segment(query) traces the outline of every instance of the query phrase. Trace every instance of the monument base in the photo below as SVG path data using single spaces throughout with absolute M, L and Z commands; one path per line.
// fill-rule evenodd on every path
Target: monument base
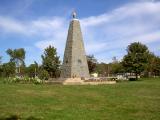
M 115 84 L 116 82 L 117 81 L 104 80 L 100 81 L 92 80 L 84 80 L 86 79 L 82 80 L 81 78 L 59 78 L 55 79 L 57 78 L 54 78 L 50 79 L 44 83 L 51 84 L 55 84 L 70 85 L 93 85 L 108 84 Z

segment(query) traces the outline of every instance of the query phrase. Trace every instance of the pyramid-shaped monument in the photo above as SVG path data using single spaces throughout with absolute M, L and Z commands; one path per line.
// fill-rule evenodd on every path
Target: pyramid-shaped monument
M 79 21 L 76 17 L 76 13 L 74 11 L 72 15 L 73 17 L 70 23 L 68 33 L 66 45 L 64 54 L 63 63 L 61 70 L 61 77 L 64 78 L 80 78 L 82 77 L 87 78 L 89 77 L 89 73 L 87 61 L 83 40 L 82 34 L 80 26 L 80 22 Z

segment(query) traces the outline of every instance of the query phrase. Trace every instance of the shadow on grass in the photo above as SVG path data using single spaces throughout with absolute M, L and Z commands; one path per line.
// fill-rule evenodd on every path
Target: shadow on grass
M 7 117 L 1 117 L 0 120 L 42 120 L 42 119 L 31 116 L 30 116 L 27 118 L 22 118 L 18 115 L 11 115 Z

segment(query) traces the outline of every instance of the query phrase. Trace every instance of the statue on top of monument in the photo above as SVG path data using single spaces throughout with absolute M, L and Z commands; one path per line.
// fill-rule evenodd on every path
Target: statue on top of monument
M 72 12 L 72 16 L 74 20 L 75 19 L 77 15 L 76 11 L 75 10 Z

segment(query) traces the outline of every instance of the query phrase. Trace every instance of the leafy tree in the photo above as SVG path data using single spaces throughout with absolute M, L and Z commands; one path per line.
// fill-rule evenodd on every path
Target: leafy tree
M 112 65 L 108 64 L 101 62 L 103 63 L 98 63 L 96 67 L 96 70 L 100 76 L 108 76 L 110 74 L 110 70 L 111 66 Z
M 154 76 L 160 76 L 160 57 L 156 56 L 155 56 L 153 60 L 152 67 L 152 69 Z
M 124 71 L 124 70 L 123 66 L 121 62 L 115 62 L 111 63 L 111 73 L 114 74 L 119 73 L 123 73 Z
M 108 64 L 110 65 L 110 74 L 112 74 L 123 73 L 124 71 L 124 69 L 121 61 L 120 63 L 116 57 L 113 57 L 112 60 L 113 60 L 112 63 Z
M 25 58 L 25 50 L 22 48 L 18 48 L 20 49 L 13 49 L 15 50 L 9 49 L 5 52 L 10 56 L 10 62 L 15 62 L 17 69 L 18 67 L 17 72 L 20 73 L 21 73 L 21 67 L 25 66 L 24 60 Z
M 16 66 L 14 62 L 7 62 L 9 63 L 5 63 L 2 65 L 3 75 L 6 77 L 14 76 L 15 74 L 15 72 Z
M 148 63 L 146 67 L 145 74 L 145 75 L 150 77 L 153 76 L 160 76 L 160 57 L 157 56 L 152 53 L 151 52 L 148 56 Z
M 49 76 L 53 78 L 54 77 L 59 77 L 60 73 L 60 63 L 59 56 L 57 56 L 56 48 L 55 48 L 51 46 L 50 46 L 46 48 L 44 52 L 44 55 L 40 56 L 42 57 L 42 66 L 49 74 Z
M 153 76 L 154 72 L 153 74 L 153 67 L 155 56 L 153 53 L 150 53 L 148 56 L 147 60 L 148 62 L 144 71 L 144 75 L 145 77 L 149 77 Z
M 91 73 L 95 72 L 97 63 L 96 57 L 95 59 L 94 55 L 88 55 L 87 57 L 87 61 L 90 74 Z
M 108 64 L 106 63 L 98 63 L 96 67 L 96 71 L 98 71 L 98 73 L 102 76 L 108 76 L 112 74 L 123 73 L 124 71 L 124 69 L 121 62 L 113 62 Z
M 33 65 L 32 63 L 29 67 L 28 66 L 26 71 L 29 77 L 33 77 L 37 76 L 38 70 L 38 63 L 36 62 L 35 61 Z
M 138 75 L 142 74 L 140 73 L 143 72 L 146 66 L 148 61 L 147 58 L 149 54 L 149 51 L 146 45 L 144 45 L 138 42 L 136 42 L 131 44 L 130 44 L 127 49 L 127 52 L 128 54 L 124 56 L 123 61 L 122 63 L 125 68 L 126 71 L 128 72 L 135 73 L 136 77 L 137 80 L 138 76 Z

